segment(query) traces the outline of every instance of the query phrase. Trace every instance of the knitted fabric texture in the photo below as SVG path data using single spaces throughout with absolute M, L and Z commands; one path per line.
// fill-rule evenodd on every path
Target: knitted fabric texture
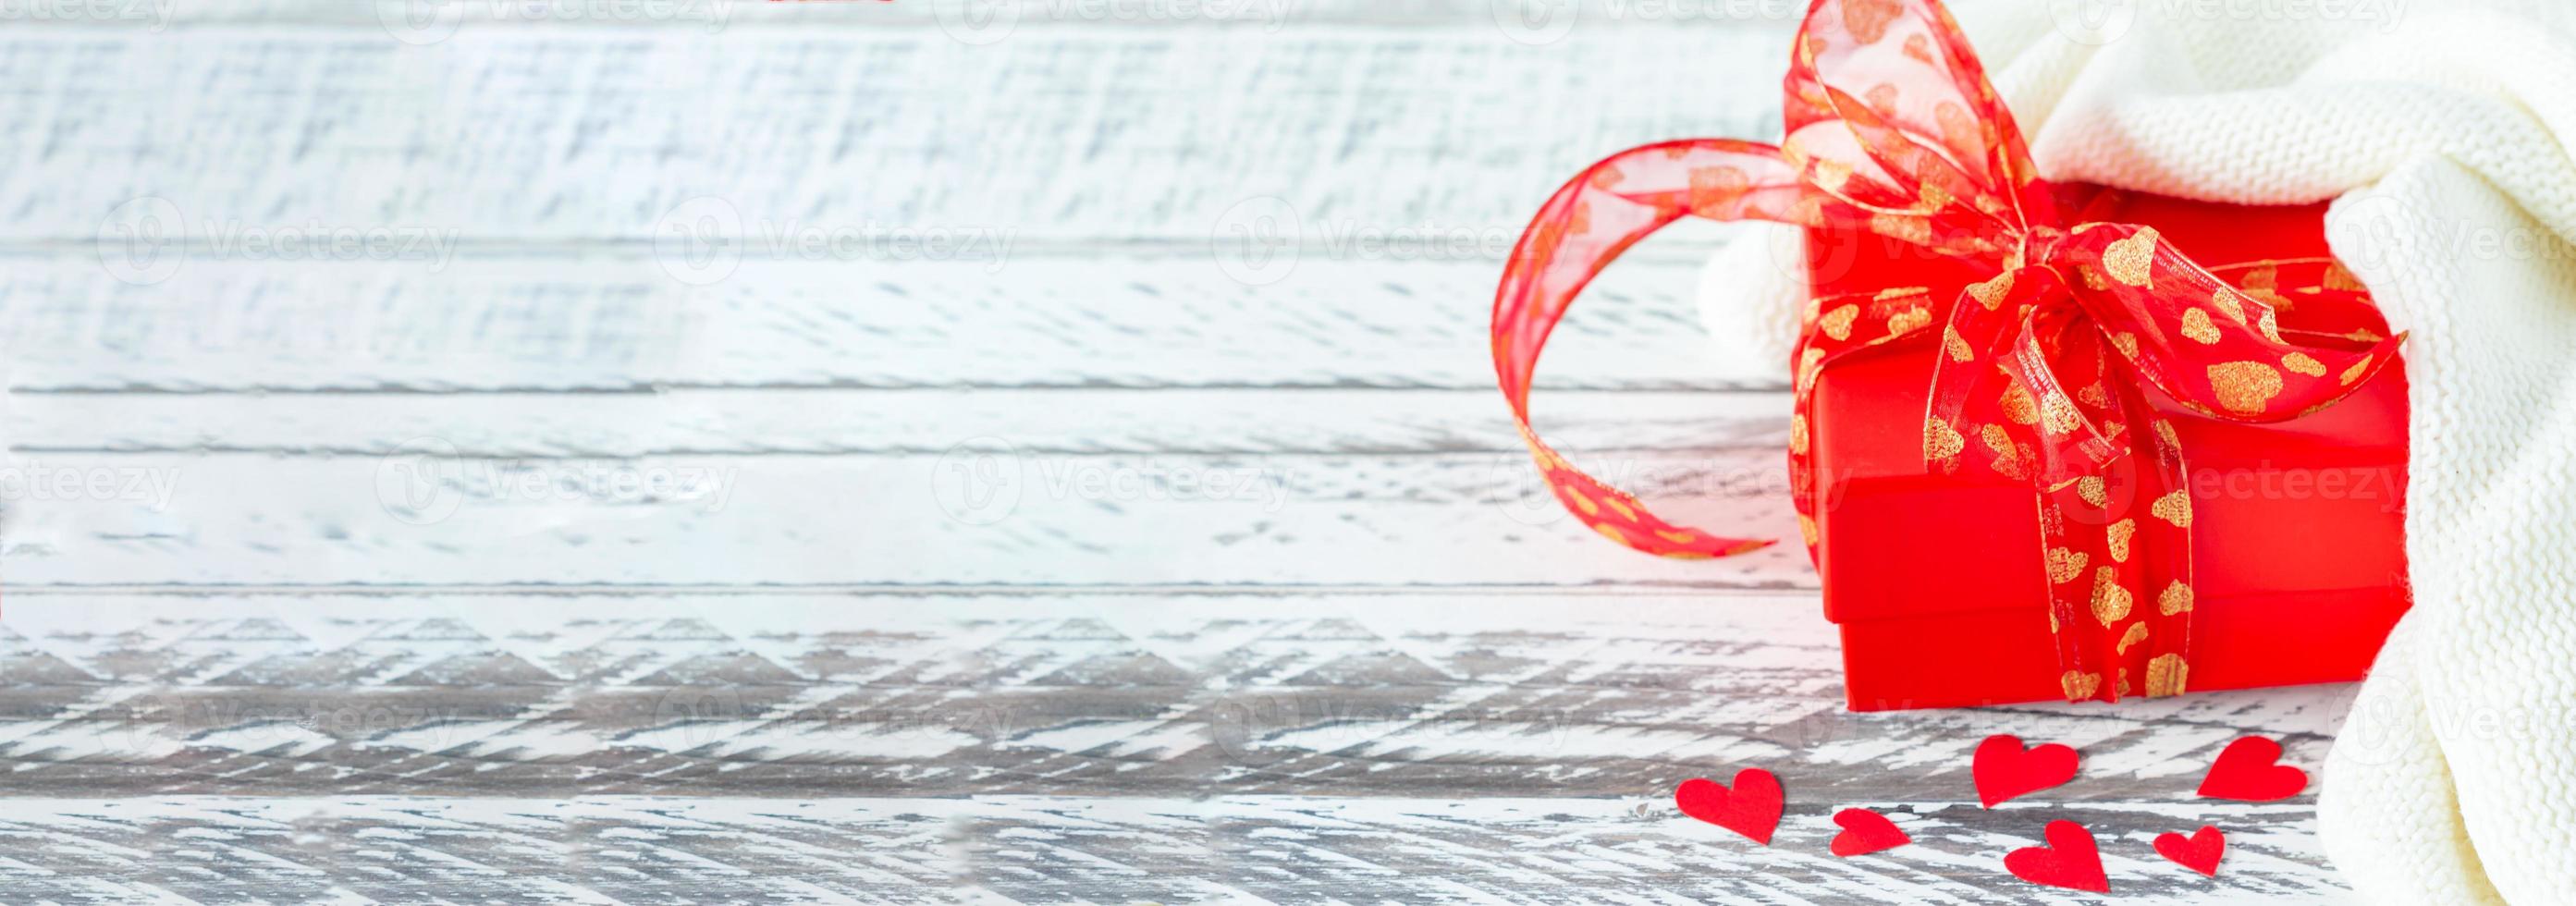
M 2362 686 L 2324 767 L 2319 830 L 2328 854 L 2365 900 L 2390 903 L 2576 903 L 2576 354 L 2576 164 L 2564 142 L 2576 142 L 2576 3 L 2415 2 L 2371 4 L 1961 3 L 1953 8 L 2027 132 L 2044 175 L 2204 200 L 2274 205 L 2333 199 L 2328 240 L 2410 338 L 2411 445 L 2406 524 L 2414 604 Z M 1796 233 L 1750 227 L 1704 273 L 1701 312 L 1725 361 L 1736 374 L 1782 376 L 1803 291 Z

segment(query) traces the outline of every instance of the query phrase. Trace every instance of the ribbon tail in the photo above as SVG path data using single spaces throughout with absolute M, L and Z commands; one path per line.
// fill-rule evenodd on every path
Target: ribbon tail
M 2116 402 L 2141 426 L 2131 433 L 2131 456 L 2122 467 L 2135 475 L 2134 487 L 2114 499 L 2109 546 L 2118 557 L 2128 558 L 2134 545 L 2139 569 L 2129 577 L 2139 619 L 2116 640 L 2122 670 L 2121 694 L 2127 694 L 2127 678 L 2136 678 L 2141 694 L 2156 698 L 2186 692 L 2193 612 L 2192 507 L 2181 443 L 2173 425 L 2157 416 L 2135 379 L 2116 382 Z M 2148 628 L 2141 636 L 2136 626 Z
M 1768 546 L 1773 541 L 1719 536 L 1659 519 L 1629 495 L 1576 469 L 1537 436 L 1529 421 L 1528 402 L 1536 361 L 1556 323 L 1590 280 L 1634 243 L 1686 215 L 1721 220 L 1759 219 L 1808 224 L 1815 219 L 1814 204 L 1806 200 L 1795 168 L 1774 147 L 1733 140 L 1701 139 L 1661 143 L 1627 150 L 1595 164 L 1561 187 L 1540 210 L 1518 241 L 1498 289 L 1492 316 L 1492 352 L 1499 384 L 1542 475 L 1557 498 L 1587 526 L 1621 544 L 1652 554 L 1686 558 L 1730 556 Z

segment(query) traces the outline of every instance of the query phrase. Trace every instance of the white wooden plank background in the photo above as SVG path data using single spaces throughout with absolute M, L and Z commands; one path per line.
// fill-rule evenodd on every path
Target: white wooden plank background
M 2312 800 L 2224 807 L 2189 797 L 2199 769 L 2234 735 L 2267 733 L 2313 768 L 2350 695 L 2336 687 L 2219 694 L 2148 703 L 1858 715 L 1841 710 L 1836 647 L 1796 553 L 1685 565 L 1614 551 L 1562 516 L 1531 481 L 1482 359 L 1494 255 L 1555 180 L 1610 148 L 1680 134 L 1765 134 L 1792 3 L 1736 5 L 1722 18 L 1584 3 L 1564 33 L 1517 27 L 1481 2 L 1330 2 L 1087 16 L 1064 4 L 918 3 L 677 3 L 644 14 L 454 2 L 412 29 L 397 2 L 168 2 L 56 18 L 13 12 L 0 41 L 0 307 L 8 380 L 0 528 L 0 900 L 1684 902 L 2077 901 L 2010 880 L 1999 859 L 2058 816 L 2095 828 L 2121 901 L 2330 900 L 2340 887 L 2316 849 Z M 1600 283 L 1549 353 L 1538 409 L 1572 455 L 1681 512 L 1786 535 L 1784 395 L 1706 360 L 1688 295 L 1720 231 L 1654 241 Z M 1671 810 L 1674 783 L 1764 764 L 1790 789 L 1779 845 L 1760 850 Z M 2079 782 L 1993 812 L 1974 807 L 1966 753 L 1992 731 L 2081 746 Z M 437 251 L 288 260 L 237 241 L 269 229 L 383 231 Z M 1834 809 L 1887 810 L 1920 845 L 1848 862 L 1823 853 Z M 776 244 L 788 231 L 981 237 L 982 256 Z M 2208 822 L 2231 832 L 2227 871 L 2209 881 L 2155 858 L 2150 838 Z M 725 268 L 694 271 L 669 228 L 713 211 Z M 140 258 L 118 228 L 174 211 L 180 227 Z

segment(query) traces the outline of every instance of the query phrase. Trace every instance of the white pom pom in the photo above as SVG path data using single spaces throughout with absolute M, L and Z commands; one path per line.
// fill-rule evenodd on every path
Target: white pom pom
M 1752 382 L 1786 383 L 1803 305 L 1808 296 L 1802 227 L 1764 222 L 1738 224 L 1734 237 L 1702 268 L 1697 302 L 1714 353 L 1713 372 L 1717 377 Z

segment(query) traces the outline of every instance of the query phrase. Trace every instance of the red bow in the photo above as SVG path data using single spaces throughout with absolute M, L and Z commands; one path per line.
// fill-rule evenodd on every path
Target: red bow
M 2179 440 L 2148 403 L 2147 386 L 2203 417 L 2264 423 L 2299 417 L 2341 399 L 2395 356 L 2398 343 L 2357 282 L 2330 260 L 2263 262 L 2220 269 L 2243 272 L 2233 285 L 2162 242 L 2152 227 L 2065 221 L 2058 188 L 2037 177 L 2022 137 L 1955 25 L 1935 0 L 1816 0 L 1801 28 L 1786 86 L 1781 146 L 1720 139 L 1679 140 L 1624 151 L 1585 170 L 1547 201 L 1519 242 L 1496 295 L 1492 342 L 1498 377 L 1536 461 L 1559 500 L 1599 533 L 1639 550 L 1674 557 L 1729 556 L 1772 542 L 1721 537 L 1660 521 L 1629 496 L 1575 470 L 1531 431 L 1526 404 L 1535 361 L 1550 330 L 1585 283 L 1632 243 L 1684 216 L 1863 230 L 1924 247 L 1986 275 L 1943 302 L 1924 286 L 1812 300 L 1795 357 L 1790 479 L 1812 558 L 1816 491 L 1807 453 L 1807 404 L 1818 373 L 1843 355 L 1885 343 L 1938 342 L 1923 441 L 1929 466 L 1947 472 L 1977 468 L 2033 484 L 2039 496 L 2054 631 L 2067 698 L 2117 700 L 2136 675 L 2149 696 L 2183 692 L 2191 605 L 2190 508 Z M 2281 324 L 2287 286 L 2302 286 L 2295 325 Z

